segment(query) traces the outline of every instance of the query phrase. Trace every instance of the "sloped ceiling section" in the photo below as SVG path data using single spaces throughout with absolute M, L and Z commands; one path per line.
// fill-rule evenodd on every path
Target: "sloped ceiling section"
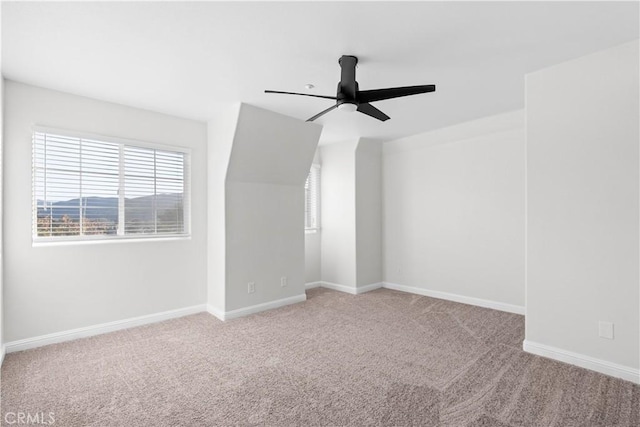
M 227 173 L 227 181 L 248 182 L 287 185 L 303 185 L 309 171 L 322 129 L 320 125 L 314 123 L 306 122 L 246 104 L 242 104 L 240 110 Z

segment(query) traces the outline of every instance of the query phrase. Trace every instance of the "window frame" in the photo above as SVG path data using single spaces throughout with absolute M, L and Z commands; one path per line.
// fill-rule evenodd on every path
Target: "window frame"
M 316 188 L 315 215 L 316 223 L 315 227 L 306 227 L 307 206 L 307 202 L 306 189 L 305 190 L 305 227 L 305 234 L 312 234 L 319 233 L 321 228 L 320 214 L 321 210 L 320 208 L 321 200 L 321 165 L 317 163 L 313 163 L 309 171 L 308 177 L 311 176 L 315 168 L 316 174 L 316 183 L 315 181 Z
M 32 194 L 31 203 L 32 217 L 31 221 L 32 233 L 32 246 L 48 246 L 60 244 L 108 243 L 130 241 L 182 240 L 191 238 L 191 166 L 192 150 L 188 147 L 149 142 L 57 128 L 38 125 L 33 125 L 31 129 L 31 147 L 32 151 L 31 164 L 32 171 L 31 190 Z M 37 236 L 37 214 L 36 173 L 35 150 L 35 133 L 53 134 L 65 137 L 92 140 L 105 143 L 118 144 L 120 148 L 119 174 L 124 176 L 124 147 L 129 146 L 137 148 L 174 152 L 184 154 L 183 171 L 183 219 L 184 231 L 180 233 L 145 233 L 89 235 L 57 236 Z M 118 203 L 118 230 L 125 227 L 120 220 L 121 211 L 124 207 Z M 120 187 L 121 193 L 124 188 Z

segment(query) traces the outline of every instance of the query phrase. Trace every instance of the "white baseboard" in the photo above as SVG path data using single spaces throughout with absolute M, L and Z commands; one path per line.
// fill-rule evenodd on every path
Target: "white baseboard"
M 225 315 L 224 311 L 217 308 L 209 304 L 207 305 L 207 309 L 206 311 L 214 316 L 220 320 L 223 321 L 225 320 Z
M 1 345 L 0 348 L 0 367 L 1 367 L 4 360 L 5 355 L 6 351 L 6 349 L 5 345 Z
M 323 281 L 321 281 L 319 286 L 321 287 L 347 293 L 355 295 L 356 293 L 356 289 L 355 287 L 347 286 L 329 282 Z
M 384 282 L 382 287 L 389 289 L 401 291 L 425 296 L 452 301 L 472 305 L 493 309 L 501 311 L 523 315 L 525 314 L 525 308 L 526 307 L 499 302 L 461 295 L 438 291 L 431 290 L 392 283 Z
M 613 363 L 581 354 L 546 345 L 526 340 L 523 343 L 523 350 L 529 353 L 545 357 L 588 369 L 604 374 L 636 383 L 640 385 L 640 370 Z
M 324 281 L 320 281 L 307 284 L 307 289 L 318 287 L 322 287 L 355 295 L 360 294 L 381 288 L 384 288 L 411 293 L 441 299 L 472 305 L 493 309 L 501 311 L 523 315 L 525 314 L 525 307 L 516 305 L 488 300 L 472 297 L 408 286 L 387 282 L 383 282 L 357 287 L 352 287 Z
M 318 281 L 314 282 L 310 282 L 305 284 L 305 289 L 311 289 L 321 287 L 322 282 Z
M 288 305 L 306 301 L 306 294 L 303 294 L 295 296 L 264 303 L 229 311 L 222 312 L 209 305 L 207 307 L 207 311 L 215 316 L 219 319 L 224 321 L 249 315 L 272 309 L 279 308 Z
M 206 305 L 198 305 L 172 310 L 159 313 L 121 320 L 80 328 L 29 338 L 8 342 L 5 344 L 6 352 L 10 353 L 77 339 L 116 331 L 129 328 L 158 322 L 206 311 Z
M 356 295 L 378 289 L 383 287 L 383 282 L 375 283 L 363 286 L 355 287 L 343 285 L 324 281 L 320 281 L 322 282 L 318 282 L 320 287 L 326 288 L 351 294 Z
M 368 284 L 370 285 L 358 286 L 356 289 L 356 294 L 360 294 L 372 291 L 378 289 L 383 288 L 383 283 L 381 282 L 377 282 L 379 283 Z
M 318 287 L 322 287 L 355 295 L 360 294 L 381 288 L 385 288 L 436 298 L 467 304 L 508 312 L 523 315 L 525 314 L 525 307 L 521 306 L 466 296 L 437 291 L 385 282 L 375 283 L 368 285 L 358 287 L 354 287 L 323 281 L 305 284 L 307 289 Z

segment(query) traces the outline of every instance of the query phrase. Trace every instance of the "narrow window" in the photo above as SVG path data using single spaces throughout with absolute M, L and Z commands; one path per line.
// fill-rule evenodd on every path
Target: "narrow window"
M 315 232 L 319 231 L 320 225 L 319 217 L 320 177 L 320 166 L 314 164 L 312 166 L 305 183 L 305 231 L 310 232 Z

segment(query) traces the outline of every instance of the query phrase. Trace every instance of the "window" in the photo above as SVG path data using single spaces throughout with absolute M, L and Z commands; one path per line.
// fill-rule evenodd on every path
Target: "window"
M 320 226 L 319 219 L 319 208 L 320 186 L 320 166 L 313 164 L 305 183 L 305 230 L 309 232 L 317 232 Z
M 104 137 L 84 137 L 65 132 L 36 130 L 33 135 L 33 241 L 104 239 L 134 237 L 152 237 L 185 235 L 189 233 L 188 220 L 189 196 L 188 185 L 189 153 L 184 150 L 127 141 L 120 141 Z

